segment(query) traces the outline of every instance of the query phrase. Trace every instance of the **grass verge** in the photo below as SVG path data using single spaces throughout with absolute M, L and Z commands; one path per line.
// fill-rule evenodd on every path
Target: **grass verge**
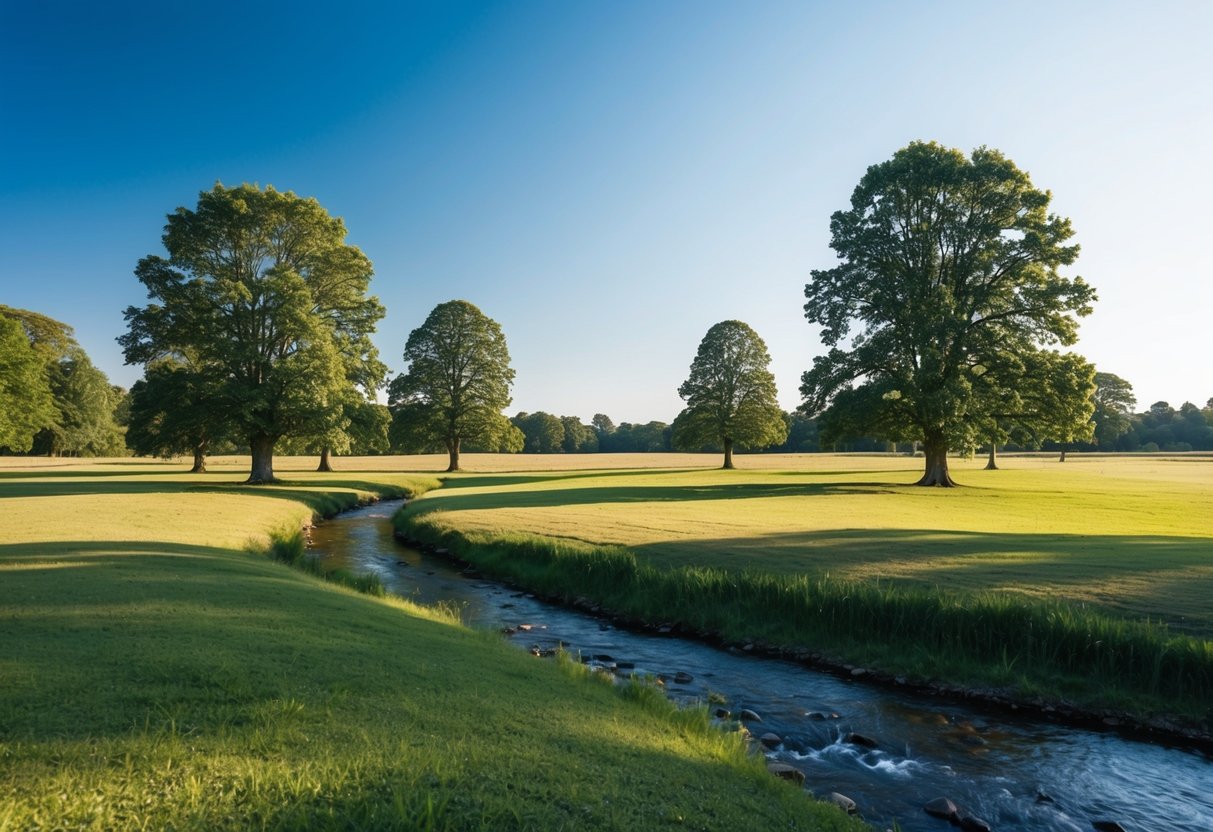
M 806 547 L 819 567 L 798 571 L 788 568 L 789 546 L 724 557 L 728 537 L 700 553 L 700 560 L 727 566 L 683 566 L 652 540 L 637 549 L 518 530 L 523 522 L 555 532 L 584 535 L 586 525 L 607 530 L 607 519 L 627 518 L 609 532 L 625 536 L 624 522 L 646 530 L 675 528 L 690 508 L 720 524 L 729 511 L 762 525 L 764 501 L 800 497 L 800 515 L 813 515 L 813 499 L 829 499 L 836 485 L 796 494 L 797 482 L 786 475 L 779 482 L 737 482 L 731 490 L 714 480 L 728 474 L 684 472 L 669 475 L 670 486 L 646 471 L 638 482 L 615 473 L 564 479 L 512 477 L 493 487 L 494 477 L 467 478 L 462 495 L 458 482 L 401 512 L 395 520 L 404 536 L 454 552 L 486 572 L 554 597 L 583 597 L 626 618 L 653 623 L 676 622 L 691 631 L 709 632 L 730 640 L 812 648 L 834 659 L 920 679 L 942 679 L 968 687 L 1008 691 L 1021 698 L 1066 702 L 1093 711 L 1112 710 L 1148 721 L 1166 716 L 1208 733 L 1213 687 L 1213 641 L 1083 603 L 1022 592 L 944 589 L 920 582 L 840 578 L 829 574 L 831 546 Z M 1193 535 L 1179 554 L 1187 568 L 1201 556 L 1202 539 Z M 886 493 L 896 485 L 862 483 L 853 499 L 865 499 L 864 488 Z M 968 494 L 960 499 L 992 501 L 1008 495 Z M 974 534 L 967 542 L 979 556 L 982 539 Z M 875 527 L 888 519 L 878 513 L 869 517 Z M 747 504 L 746 489 L 758 495 Z
M 270 488 L 235 487 L 238 469 L 197 478 L 129 464 L 42 472 L 6 470 L 0 485 L 0 680 L 0 829 L 577 829 L 698 828 L 854 829 L 862 826 L 766 774 L 760 759 L 746 755 L 738 739 L 707 727 L 700 713 L 676 714 L 577 676 L 580 672 L 522 654 L 492 635 L 468 630 L 443 614 L 394 598 L 363 595 L 249 552 L 250 539 L 264 552 L 272 529 L 298 528 L 313 512 L 426 485 L 433 480 L 396 474 L 293 475 L 290 482 Z M 298 540 L 280 535 L 279 550 L 289 560 Z

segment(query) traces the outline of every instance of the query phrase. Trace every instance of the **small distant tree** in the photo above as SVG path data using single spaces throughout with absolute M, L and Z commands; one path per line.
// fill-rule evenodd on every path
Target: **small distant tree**
M 206 469 L 206 456 L 213 442 L 230 434 L 232 428 L 222 407 L 218 406 L 221 380 L 172 360 L 166 360 L 148 367 L 143 378 L 132 387 L 130 398 L 130 418 L 126 438 L 127 445 L 138 454 L 168 457 L 184 454 L 192 455 L 191 473 L 204 473 Z
M 20 323 L 16 320 L 0 315 L 0 447 L 22 454 L 32 447 L 35 435 L 53 422 L 55 414 L 54 402 L 49 385 L 45 358 L 32 345 Z
M 560 416 L 563 427 L 564 437 L 562 444 L 562 450 L 566 453 L 593 453 L 598 451 L 598 438 L 596 433 L 591 427 L 586 425 L 577 416 Z
M 410 443 L 440 442 L 449 453 L 448 471 L 459 471 L 459 453 L 464 442 L 493 446 L 508 440 L 511 425 L 501 411 L 511 402 L 510 388 L 514 377 L 505 337 L 499 324 L 466 300 L 453 300 L 436 306 L 422 325 L 410 333 L 404 352 L 404 359 L 409 365 L 407 371 L 393 380 L 389 388 L 389 406 L 403 414 L 402 425 L 396 434 L 409 437 Z
M 510 420 L 524 435 L 523 453 L 558 453 L 562 451 L 565 438 L 565 429 L 563 421 L 555 415 L 542 411 L 538 411 L 531 413 L 521 412 Z
M 615 435 L 617 428 L 612 419 L 605 414 L 597 413 L 592 417 L 590 425 L 596 436 L 597 442 L 597 449 L 601 452 L 609 452 L 615 450 Z
M 850 409 L 845 420 L 861 434 L 923 443 L 925 468 L 918 485 L 954 486 L 948 470 L 948 449 L 974 447 L 989 424 L 982 390 L 1013 390 L 1015 362 L 1004 357 L 1027 354 L 1049 344 L 1072 345 L 1077 337 L 1077 317 L 1089 314 L 1096 293 L 1080 278 L 1064 278 L 1057 269 L 1075 262 L 1079 247 L 1065 244 L 1074 233 L 1068 220 L 1049 213 L 1050 194 L 1034 187 L 1028 176 L 998 151 L 980 147 L 969 156 L 933 143 L 915 142 L 867 171 L 851 196 L 851 206 L 831 217 L 831 246 L 843 262 L 831 269 L 814 271 L 806 290 L 805 318 L 822 327 L 822 340 L 832 349 L 815 359 L 802 384 L 806 412 L 815 413 L 844 404 Z M 980 378 L 1005 368 L 1013 374 L 1006 378 Z M 862 397 L 865 409 L 850 407 Z
M 1046 441 L 1057 441 L 1062 447 L 1062 462 L 1068 444 L 1090 438 L 1092 427 L 1092 416 L 1095 367 L 1080 356 L 1056 351 L 1026 349 L 995 356 L 996 366 L 973 368 L 972 397 L 964 422 L 966 433 L 985 436 L 990 441 L 988 469 L 996 469 L 996 447 L 999 442 L 1013 441 L 1021 445 L 1037 446 Z
M 688 378 L 679 389 L 679 394 L 688 404 L 673 422 L 673 443 L 676 448 L 693 449 L 717 442 L 724 449 L 723 469 L 733 469 L 732 453 L 734 448 L 762 448 L 781 443 L 787 438 L 787 425 L 776 401 L 777 395 L 773 374 L 768 369 L 770 358 L 765 344 L 753 329 L 743 322 L 731 320 L 719 323 L 710 328 L 700 344 Z
M 1112 373 L 1096 372 L 1095 377 L 1094 409 L 1092 417 L 1095 424 L 1094 437 L 1099 448 L 1105 450 L 1114 447 L 1117 440 L 1132 428 L 1132 416 L 1136 401 L 1131 384 L 1126 380 Z

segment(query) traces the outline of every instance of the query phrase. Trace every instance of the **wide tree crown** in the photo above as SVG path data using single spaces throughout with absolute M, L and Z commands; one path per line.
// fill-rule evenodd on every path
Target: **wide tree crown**
M 831 269 L 813 271 L 806 289 L 805 318 L 822 327 L 822 341 L 832 348 L 803 375 L 804 410 L 843 409 L 826 421 L 855 430 L 876 430 L 887 437 L 923 440 L 942 473 L 947 447 L 973 443 L 979 431 L 998 431 L 1002 412 L 1029 401 L 1055 400 L 1048 408 L 1036 408 L 1037 428 L 1046 428 L 1048 410 L 1066 410 L 1065 429 L 1054 419 L 1050 432 L 1081 433 L 1090 382 L 1089 366 L 1040 357 L 1042 346 L 1075 343 L 1078 317 L 1089 314 L 1096 293 L 1079 277 L 1068 278 L 1058 271 L 1076 260 L 1079 246 L 1067 243 L 1073 235 L 1069 220 L 1049 213 L 1050 194 L 1033 186 L 1027 174 L 996 150 L 980 147 L 968 156 L 935 143 L 915 142 L 867 171 L 853 193 L 850 207 L 831 216 L 831 245 L 842 262 Z M 948 478 L 928 472 L 923 484 Z

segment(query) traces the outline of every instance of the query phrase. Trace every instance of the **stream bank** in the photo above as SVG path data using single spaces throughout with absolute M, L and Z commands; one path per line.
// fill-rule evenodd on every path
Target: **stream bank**
M 837 669 L 828 674 L 761 653 L 761 647 L 722 649 L 667 633 L 634 631 L 602 618 L 547 604 L 532 593 L 490 582 L 445 558 L 400 546 L 393 537 L 390 504 L 353 511 L 314 529 L 314 548 L 335 565 L 377 575 L 388 590 L 426 603 L 444 602 L 461 606 L 466 620 L 475 626 L 509 631 L 509 642 L 542 655 L 561 644 L 603 672 L 638 673 L 665 679 L 666 694 L 683 703 L 705 703 L 738 716 L 750 710 L 763 721 L 747 723 L 750 733 L 763 740 L 770 763 L 789 767 L 805 777 L 806 787 L 825 800 L 834 792 L 854 800 L 860 813 L 871 822 L 897 821 L 904 830 L 944 830 L 948 824 L 924 812 L 924 806 L 941 795 L 996 829 L 1089 830 L 1095 822 L 1118 822 L 1126 829 L 1208 830 L 1213 827 L 1213 806 L 1206 785 L 1213 780 L 1213 760 L 1197 751 L 1143 744 L 1117 734 L 1076 729 L 1007 708 L 994 708 L 936 691 L 924 695 L 894 683 L 889 687 L 865 683 L 872 674 Z

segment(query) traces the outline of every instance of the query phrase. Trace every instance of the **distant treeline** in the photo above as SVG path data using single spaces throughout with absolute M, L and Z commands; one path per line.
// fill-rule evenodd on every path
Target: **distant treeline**
M 527 453 L 643 453 L 671 451 L 671 425 L 660 421 L 615 424 L 606 414 L 596 414 L 588 425 L 576 416 L 558 416 L 542 411 L 520 413 L 509 420 L 522 434 L 521 451 Z M 1156 402 L 1144 413 L 1131 414 L 1119 421 L 1105 420 L 1098 410 L 1094 416 L 1096 441 L 1071 443 L 1069 450 L 1115 452 L 1154 452 L 1213 451 L 1213 401 L 1212 397 L 1203 409 L 1189 402 L 1176 409 L 1166 402 Z M 838 437 L 833 441 L 822 441 L 817 418 L 800 413 L 785 413 L 784 418 L 788 428 L 788 439 L 782 444 L 764 450 L 769 453 L 848 452 L 911 452 L 915 445 L 873 436 Z M 1053 441 L 1037 445 L 1008 443 L 1004 448 L 1011 451 L 1056 450 L 1061 447 Z M 705 452 L 720 452 L 720 446 L 706 445 L 698 450 Z
M 588 425 L 575 416 L 558 416 L 541 411 L 530 413 L 522 412 L 511 418 L 511 422 L 522 434 L 522 451 L 529 453 L 641 453 L 672 451 L 672 425 L 659 421 L 643 423 L 615 422 L 605 414 L 596 414 Z M 783 416 L 788 428 L 788 439 L 782 444 L 768 448 L 765 452 L 813 452 L 821 450 L 816 419 L 802 414 L 785 412 Z M 721 446 L 708 444 L 696 450 L 719 453 Z

